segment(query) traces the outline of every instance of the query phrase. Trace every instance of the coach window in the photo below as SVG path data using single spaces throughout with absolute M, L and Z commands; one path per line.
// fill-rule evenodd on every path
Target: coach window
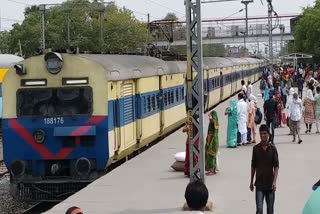
M 151 99 L 149 94 L 147 97 L 147 112 L 150 112 L 151 110 Z
M 147 107 L 146 102 L 146 98 L 144 95 L 143 100 L 143 112 L 146 113 L 147 111 L 146 105 Z
M 171 104 L 175 103 L 174 102 L 174 90 L 172 88 L 171 93 Z
M 178 87 L 176 90 L 176 102 L 180 101 L 179 100 L 179 96 Z
M 160 109 L 160 102 L 159 93 L 157 93 L 156 98 L 157 105 L 157 109 Z
M 62 116 L 83 115 L 92 114 L 93 109 L 92 100 L 92 87 L 74 87 L 66 88 L 56 88 L 34 89 L 19 89 L 17 92 L 17 117 L 34 116 Z
M 152 103 L 152 110 L 156 110 L 155 97 L 155 95 L 152 95 L 152 101 L 151 99 Z
M 164 92 L 164 99 L 163 97 L 164 101 L 164 105 L 167 106 L 168 102 L 167 97 L 167 92 Z

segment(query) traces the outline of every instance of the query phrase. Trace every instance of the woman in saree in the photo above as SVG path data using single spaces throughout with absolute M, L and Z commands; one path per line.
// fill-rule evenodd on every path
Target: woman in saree
M 186 152 L 185 161 L 184 172 L 185 176 L 189 177 L 190 175 L 190 163 L 189 146 L 189 138 L 187 135 L 186 144 Z M 187 133 L 188 136 L 188 132 L 190 128 L 190 125 L 186 124 L 183 129 L 182 132 Z M 194 161 L 198 161 L 198 160 L 197 156 L 194 156 Z M 199 146 L 199 140 L 197 140 L 196 143 L 197 146 Z
M 228 119 L 227 136 L 227 146 L 231 148 L 236 148 L 237 146 L 237 120 L 238 122 L 237 115 L 237 101 L 234 99 L 230 99 L 229 104 L 230 106 L 226 109 L 225 114 L 226 115 L 228 115 Z
M 216 174 L 217 162 L 217 155 L 219 144 L 218 132 L 219 128 L 219 124 L 218 119 L 217 112 L 213 110 L 213 111 L 209 113 L 209 118 L 210 122 L 209 123 L 208 132 L 206 140 L 205 153 L 205 167 L 207 172 L 206 175 L 212 175 Z

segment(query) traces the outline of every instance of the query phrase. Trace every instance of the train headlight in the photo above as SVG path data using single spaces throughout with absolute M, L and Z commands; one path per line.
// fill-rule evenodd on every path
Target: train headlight
M 39 129 L 37 130 L 33 133 L 34 141 L 35 139 L 36 143 L 40 144 L 44 143 L 45 137 L 45 132 L 43 130 Z
M 76 161 L 75 166 L 75 171 L 76 171 L 78 175 L 82 176 L 89 175 L 89 174 L 91 170 L 91 164 L 90 160 L 86 159 L 88 158 L 81 157 L 83 158 L 80 158 Z
M 25 162 L 21 160 L 16 160 L 14 161 L 13 161 L 10 167 L 10 171 L 13 176 L 16 177 L 22 176 L 25 172 L 26 166 Z
M 60 72 L 62 68 L 63 64 L 63 58 L 61 54 L 60 53 L 52 52 L 48 52 L 44 57 L 45 60 L 47 65 L 47 70 L 52 74 L 56 74 Z

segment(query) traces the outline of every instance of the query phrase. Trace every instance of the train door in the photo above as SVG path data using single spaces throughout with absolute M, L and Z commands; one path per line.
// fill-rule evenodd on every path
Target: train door
M 220 72 L 220 79 L 219 77 L 220 85 L 220 101 L 224 100 L 223 99 L 224 92 L 223 94 L 224 88 L 223 74 L 224 73 Z
M 121 136 L 119 123 L 120 119 L 119 104 L 119 99 L 115 99 L 112 103 L 113 121 L 109 121 L 112 122 L 113 122 L 114 129 L 113 129 L 111 134 L 113 135 L 114 145 L 114 150 L 115 152 L 119 150 L 121 145 Z M 112 93 L 116 95 L 117 95 L 119 90 L 118 87 L 113 87 L 114 92 Z
M 136 133 L 135 112 L 135 89 L 134 81 L 126 81 L 122 83 L 121 88 L 121 101 L 120 106 L 121 112 L 120 116 L 121 120 L 121 125 L 122 141 L 124 143 L 124 147 L 127 148 L 136 143 Z
M 164 106 L 165 106 L 164 103 L 165 98 L 164 97 L 163 85 L 162 78 L 164 78 L 164 76 L 160 76 L 159 79 L 159 101 L 158 99 L 160 110 L 159 118 L 160 124 L 160 134 L 161 136 L 164 130 L 165 119 L 164 114 L 164 109 L 165 111 Z

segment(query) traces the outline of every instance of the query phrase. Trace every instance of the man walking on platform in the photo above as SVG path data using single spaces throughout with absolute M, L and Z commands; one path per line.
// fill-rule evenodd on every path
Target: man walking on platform
M 251 174 L 250 189 L 253 193 L 254 184 L 256 188 L 256 214 L 263 214 L 263 204 L 264 198 L 266 198 L 267 210 L 267 214 L 274 214 L 274 206 L 276 187 L 277 178 L 279 169 L 279 162 L 277 149 L 274 145 L 270 144 L 268 139 L 270 135 L 269 131 L 269 127 L 262 123 L 259 130 L 260 134 L 261 142 L 253 147 L 251 167 Z M 256 174 L 255 185 L 253 181 Z
M 302 102 L 297 93 L 294 93 L 293 96 L 293 100 L 290 104 L 289 108 L 291 124 L 293 133 L 293 141 L 291 142 L 295 142 L 296 140 L 296 135 L 298 135 L 298 144 L 301 144 L 302 142 L 301 138 L 300 137 L 300 122 L 302 115 Z
M 247 141 L 247 124 L 248 110 L 248 106 L 246 102 L 244 100 L 244 94 L 240 93 L 238 95 L 239 102 L 238 100 L 237 107 L 238 125 L 238 130 L 241 136 L 240 146 L 241 145 L 245 145 Z
M 269 94 L 269 100 L 267 100 L 264 104 L 263 109 L 264 107 L 264 116 L 266 121 L 266 125 L 271 129 L 271 134 L 270 141 L 273 145 L 274 143 L 274 135 L 275 123 L 277 112 L 277 103 L 273 97 L 273 91 L 270 91 Z

